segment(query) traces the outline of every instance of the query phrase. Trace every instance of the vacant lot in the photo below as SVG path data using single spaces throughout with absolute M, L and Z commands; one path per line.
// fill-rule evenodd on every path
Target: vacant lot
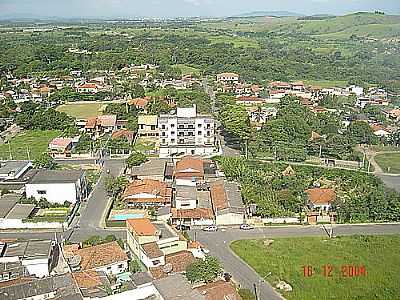
M 69 103 L 71 104 L 66 104 L 62 105 L 57 108 L 58 111 L 64 112 L 69 115 L 78 119 L 85 119 L 99 115 L 102 111 L 105 104 L 101 103 Z
M 400 174 L 400 153 L 384 153 L 382 154 L 378 154 L 375 158 L 376 162 L 377 162 L 384 172 L 396 174 Z
M 340 237 L 333 239 L 318 237 L 276 239 L 269 245 L 263 240 L 247 240 L 233 242 L 231 246 L 232 250 L 251 266 L 264 278 L 274 285 L 280 280 L 287 282 L 293 287 L 293 292 L 283 292 L 285 298 L 298 300 L 321 299 L 397 299 L 400 294 L 400 235 L 393 236 L 360 236 Z M 365 266 L 365 275 L 362 271 L 360 276 L 344 276 L 350 274 L 349 266 Z M 312 268 L 312 276 L 304 276 L 304 268 L 308 266 Z
M 29 152 L 30 159 L 34 159 L 47 150 L 49 142 L 54 138 L 60 135 L 62 132 L 55 130 L 44 131 L 36 130 L 27 130 L 29 131 L 24 131 L 15 137 L 11 139 L 10 144 L 4 144 L 0 145 L 0 159 L 10 159 L 10 151 L 11 153 L 11 158 L 15 160 L 28 159 L 28 150 Z

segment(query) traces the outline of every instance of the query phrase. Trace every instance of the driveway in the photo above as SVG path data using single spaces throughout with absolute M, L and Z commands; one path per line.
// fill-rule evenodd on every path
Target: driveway
M 229 247 L 230 243 L 236 240 L 285 237 L 314 236 L 322 236 L 326 235 L 325 230 L 319 226 L 289 226 L 284 227 L 277 227 L 257 228 L 251 231 L 242 231 L 238 229 L 228 229 L 224 231 L 212 232 L 204 232 L 199 230 L 195 230 L 190 232 L 191 237 L 196 239 L 210 250 L 211 255 L 218 257 L 222 263 L 226 271 L 232 274 L 234 280 L 239 283 L 243 287 L 253 290 L 253 285 L 256 284 L 260 300 L 282 299 L 280 295 L 276 292 L 271 285 L 262 278 L 250 267 L 232 252 Z M 343 235 L 364 234 L 368 235 L 381 234 L 400 234 L 400 224 L 382 224 L 376 225 L 372 224 L 370 225 L 334 225 L 334 235 Z

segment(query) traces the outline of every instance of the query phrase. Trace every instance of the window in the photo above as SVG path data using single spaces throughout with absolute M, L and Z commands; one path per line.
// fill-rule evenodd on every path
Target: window
M 163 129 L 167 128 L 166 127 L 164 124 L 160 127 Z
M 194 129 L 194 126 L 192 125 L 188 125 L 189 130 L 190 129 Z
M 179 125 L 178 128 L 180 129 L 184 129 L 184 125 Z
M 171 135 L 175 135 L 175 131 L 171 131 Z
M 192 132 L 188 132 L 188 136 L 194 136 L 194 133 Z
M 207 131 L 207 136 L 210 136 L 210 131 Z
M 166 135 L 166 133 L 164 132 L 162 132 L 162 136 L 165 137 Z
M 175 143 L 175 139 L 171 139 L 171 143 Z
M 198 128 L 202 128 L 202 124 L 198 124 Z
M 198 135 L 202 135 L 202 131 L 198 131 Z
M 162 139 L 162 143 L 165 144 L 166 143 L 166 139 Z
M 123 269 L 124 267 L 124 265 L 123 264 L 119 264 L 118 267 L 118 268 Z
M 156 128 L 156 126 L 155 125 L 151 125 L 151 130 L 155 130 Z
M 180 205 L 183 207 L 191 206 L 190 205 L 190 203 L 184 203 Z
M 210 124 L 207 124 L 207 129 L 211 128 Z
M 175 124 L 171 124 L 171 128 L 175 128 Z
M 179 139 L 179 143 L 183 143 L 181 144 L 185 143 L 185 140 L 184 139 Z
M 107 269 L 109 272 L 111 270 L 111 266 L 108 266 Z
M 37 190 L 37 194 L 42 195 L 48 194 L 47 193 L 47 191 L 45 190 Z

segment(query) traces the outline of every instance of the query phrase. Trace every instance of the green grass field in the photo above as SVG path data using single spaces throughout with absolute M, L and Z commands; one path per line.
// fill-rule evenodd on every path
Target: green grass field
M 376 156 L 375 155 L 375 160 L 382 169 L 384 172 L 396 174 L 400 174 L 400 153 L 383 153 Z
M 236 241 L 231 244 L 232 250 L 254 268 L 257 273 L 275 286 L 279 280 L 283 280 L 292 286 L 293 292 L 284 292 L 283 296 L 287 299 L 305 300 L 314 299 L 318 300 L 323 299 L 361 299 L 366 300 L 371 299 L 399 299 L 400 291 L 400 234 L 391 236 L 358 236 L 338 237 L 334 239 L 329 239 L 321 237 L 307 237 L 275 239 L 271 245 L 265 246 L 263 240 L 248 240 Z M 346 276 L 342 271 L 342 266 L 365 266 L 365 275 L 355 276 Z M 304 266 L 311 266 L 314 270 L 311 277 L 304 276 Z M 327 273 L 332 277 L 324 276 L 323 271 L 325 265 L 330 265 L 334 268 L 329 272 L 330 268 L 326 267 Z M 352 271 L 345 267 L 346 274 Z
M 304 80 L 304 83 L 307 85 L 319 86 L 323 88 L 338 87 L 346 87 L 347 83 L 346 81 L 336 80 Z
M 11 148 L 12 159 L 16 160 L 28 159 L 28 149 L 30 154 L 30 159 L 34 159 L 47 150 L 49 142 L 54 138 L 60 135 L 62 131 L 50 131 L 31 130 L 27 131 L 24 131 L 15 137 L 11 139 L 10 144 L 4 144 L 0 145 L 0 159 L 10 159 L 10 150 Z
M 87 118 L 96 116 L 100 114 L 105 104 L 101 103 L 71 103 L 67 104 L 61 105 L 57 108 L 58 111 L 63 112 L 64 112 L 69 115 L 78 119 L 87 119 Z
M 192 67 L 187 65 L 181 64 L 173 65 L 173 66 L 179 68 L 181 71 L 183 76 L 184 75 L 191 75 L 200 76 L 200 70 L 197 68 Z

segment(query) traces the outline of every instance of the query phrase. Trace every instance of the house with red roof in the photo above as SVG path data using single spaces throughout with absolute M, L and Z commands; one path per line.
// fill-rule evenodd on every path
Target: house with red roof
M 70 156 L 73 145 L 73 140 L 74 139 L 70 138 L 56 137 L 58 138 L 55 138 L 50 142 L 48 146 L 49 152 L 50 155 L 54 157 L 59 156 Z
M 309 207 L 313 210 L 321 211 L 322 212 L 326 212 L 330 210 L 332 204 L 336 198 L 336 193 L 333 189 L 327 188 L 313 188 L 305 191 L 308 197 L 308 201 Z
M 167 224 L 163 222 L 152 222 L 146 218 L 138 218 L 136 219 L 129 219 L 126 221 L 127 237 L 127 243 L 130 249 L 141 261 L 148 269 L 153 268 L 166 266 L 166 256 L 183 251 L 187 251 L 187 241 L 183 238 L 181 238 L 179 234 Z

